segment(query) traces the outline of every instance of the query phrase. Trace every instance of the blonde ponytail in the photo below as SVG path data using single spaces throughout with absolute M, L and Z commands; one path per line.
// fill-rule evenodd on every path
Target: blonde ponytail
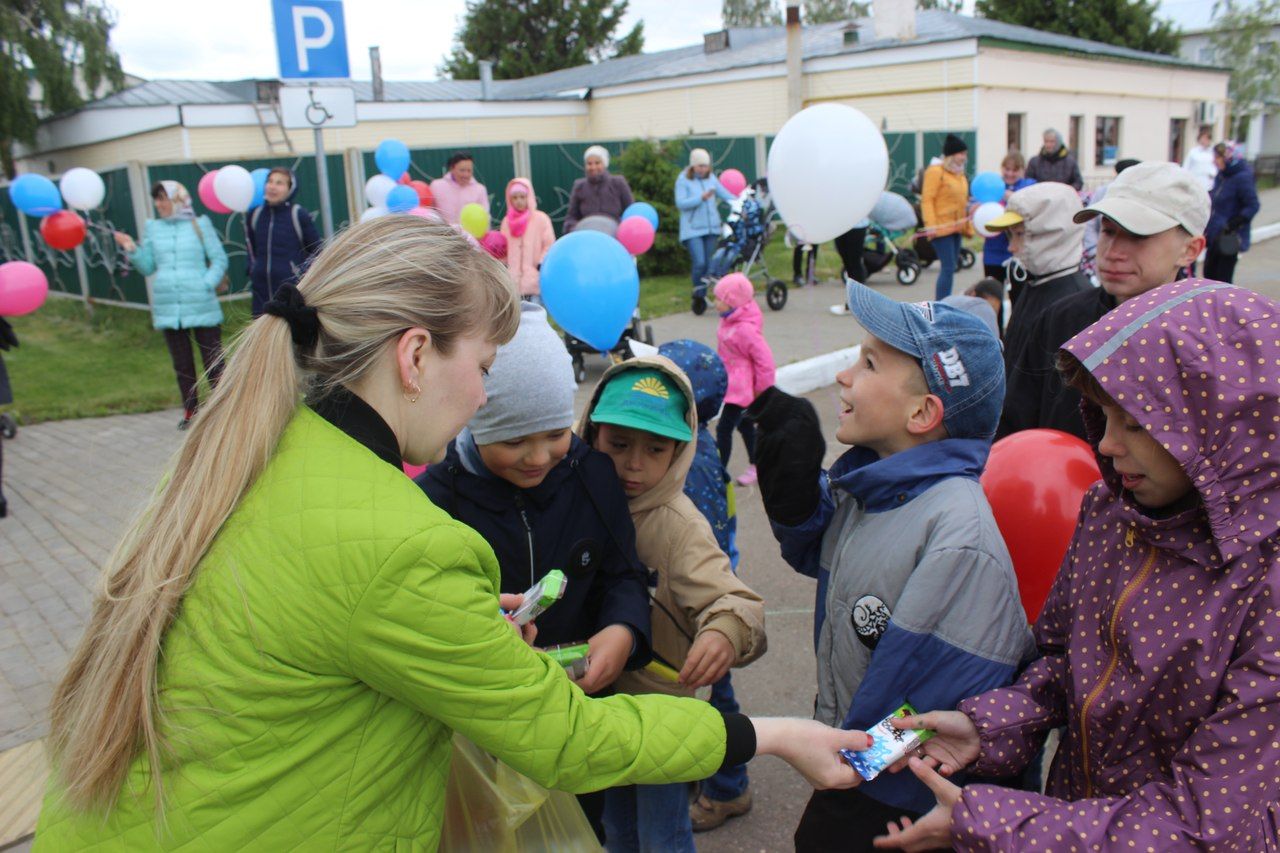
M 309 306 L 317 310 L 322 331 L 312 352 L 297 353 L 286 321 L 266 314 L 246 329 L 233 346 L 219 386 L 194 421 L 164 481 L 107 561 L 87 629 L 53 698 L 50 743 L 55 771 L 69 805 L 80 810 L 110 809 L 138 752 L 145 752 L 158 808 L 163 804 L 161 710 L 157 698 L 157 668 L 162 642 L 206 552 L 243 496 L 265 468 L 304 394 L 322 395 L 367 374 L 384 347 L 411 326 L 430 330 L 434 346 L 447 356 L 460 336 L 480 332 L 496 344 L 511 339 L 518 323 L 518 299 L 503 265 L 474 249 L 450 228 L 411 217 L 388 217 L 353 227 L 340 235 L 323 251 L 298 285 Z

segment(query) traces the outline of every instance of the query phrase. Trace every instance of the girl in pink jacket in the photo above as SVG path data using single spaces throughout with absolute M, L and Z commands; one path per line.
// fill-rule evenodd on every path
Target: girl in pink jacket
M 717 333 L 718 351 L 728 373 L 728 388 L 717 428 L 717 445 L 726 470 L 732 447 L 732 436 L 735 428 L 740 432 L 748 454 L 749 466 L 737 480 L 740 485 L 749 485 L 757 481 L 755 463 L 755 431 L 753 422 L 743 419 L 744 410 L 766 389 L 774 385 L 776 368 L 772 352 L 763 334 L 763 316 L 755 300 L 752 282 L 742 273 L 732 273 L 719 280 L 714 288 L 715 306 L 721 318 Z
M 509 182 L 506 189 L 507 213 L 499 227 L 507 242 L 506 260 L 510 274 L 522 297 L 541 304 L 539 267 L 555 239 L 552 222 L 547 214 L 538 210 L 531 182 L 528 178 L 516 177 Z

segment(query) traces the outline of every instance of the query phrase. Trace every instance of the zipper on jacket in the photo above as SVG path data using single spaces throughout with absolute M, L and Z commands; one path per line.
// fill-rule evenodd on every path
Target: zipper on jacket
M 268 230 L 266 268 L 267 298 L 270 299 L 274 296 L 274 290 L 272 286 L 272 259 L 271 255 L 273 238 L 274 218 L 274 210 L 268 209 L 269 218 L 268 225 Z
M 1137 575 L 1127 583 L 1117 600 L 1110 619 L 1108 632 L 1111 649 L 1111 655 L 1107 666 L 1095 687 L 1087 694 L 1080 711 L 1080 724 L 1083 772 L 1085 783 L 1085 799 L 1093 797 L 1092 780 L 1090 774 L 1089 741 L 1087 718 L 1089 711 L 1109 682 L 1119 664 L 1119 652 L 1116 637 L 1116 631 L 1121 612 L 1131 597 L 1146 580 L 1153 568 L 1156 556 L 1155 546 L 1148 545 L 1148 552 Z M 1135 529 L 1131 526 L 1126 530 L 1125 541 L 1126 547 L 1133 547 L 1135 542 Z
M 535 573 L 534 547 L 532 527 L 527 516 L 522 497 L 518 493 L 515 497 L 515 503 L 523 525 L 525 529 L 527 542 L 530 574 L 530 588 L 536 582 Z

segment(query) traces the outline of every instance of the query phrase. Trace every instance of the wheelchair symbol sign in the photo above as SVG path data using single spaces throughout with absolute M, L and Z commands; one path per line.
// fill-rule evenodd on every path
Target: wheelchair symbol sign
M 304 129 L 350 127 L 355 126 L 357 121 L 354 91 L 348 87 L 286 86 L 280 88 L 281 121 L 284 127 L 291 129 Z

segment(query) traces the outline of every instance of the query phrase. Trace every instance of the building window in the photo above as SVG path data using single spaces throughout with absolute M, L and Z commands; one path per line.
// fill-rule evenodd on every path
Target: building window
M 1083 121 L 1083 116 L 1077 115 L 1069 117 L 1067 146 L 1070 153 L 1079 161 L 1081 156 L 1080 154 L 1081 132 Z
M 1199 48 L 1197 54 L 1197 59 L 1200 63 L 1207 64 L 1215 64 L 1215 52 L 1213 47 L 1207 45 Z
M 1023 135 L 1025 114 L 1017 113 L 1009 113 L 1007 116 L 1007 151 L 1022 151 L 1024 139 Z
M 1094 161 L 1096 166 L 1111 165 L 1116 163 L 1120 140 L 1121 117 L 1098 116 L 1096 122 L 1095 151 L 1095 157 Z
M 1184 155 L 1188 120 L 1184 118 L 1176 118 L 1170 120 L 1170 136 L 1169 161 L 1182 164 Z

